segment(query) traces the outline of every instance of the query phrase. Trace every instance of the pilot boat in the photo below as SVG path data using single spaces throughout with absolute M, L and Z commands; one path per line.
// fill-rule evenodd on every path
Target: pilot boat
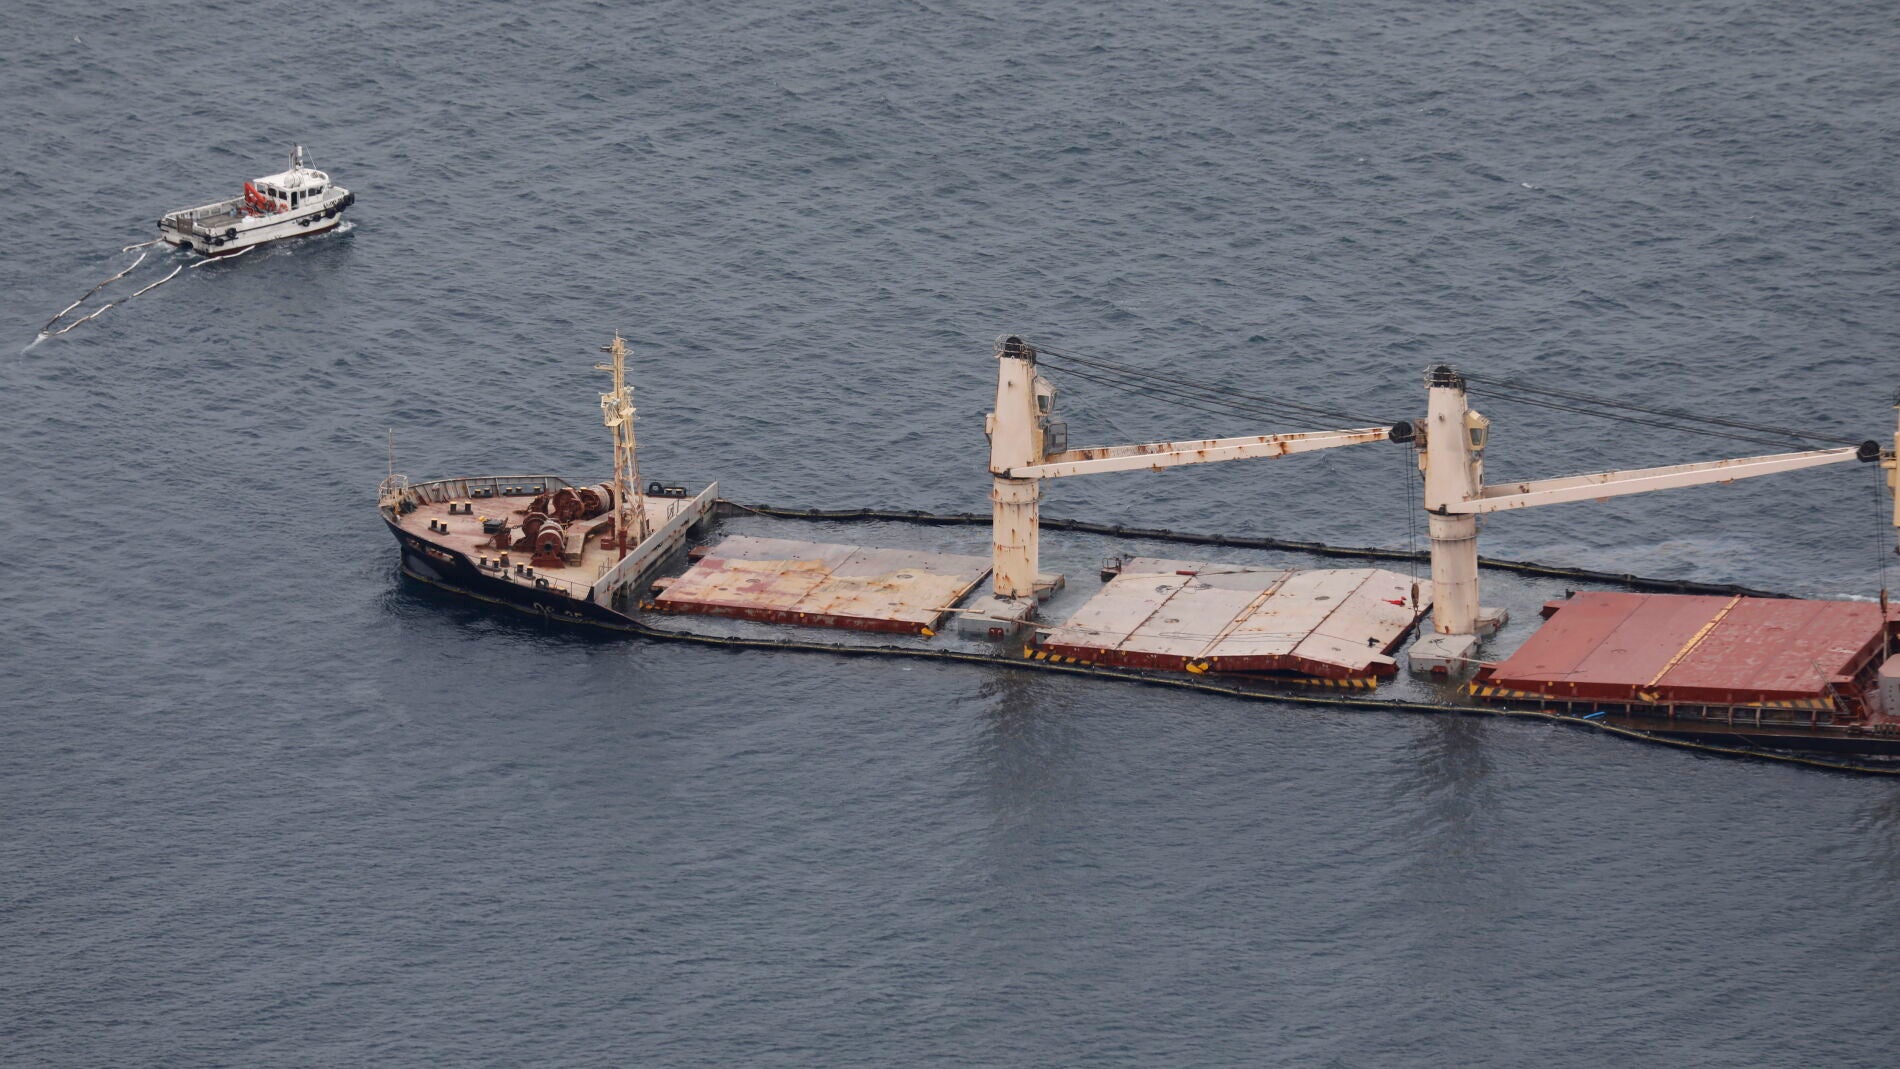
M 327 173 L 305 165 L 301 144 L 291 152 L 287 170 L 247 181 L 242 196 L 169 213 L 158 221 L 159 239 L 176 247 L 189 248 L 208 256 L 232 255 L 272 241 L 330 231 L 340 224 L 343 212 L 355 202 L 354 193 L 333 183 Z

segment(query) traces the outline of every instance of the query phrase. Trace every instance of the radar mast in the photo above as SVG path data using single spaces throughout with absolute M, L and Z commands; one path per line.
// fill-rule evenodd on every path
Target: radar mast
M 614 443 L 615 538 L 620 558 L 625 559 L 630 546 L 642 544 L 651 534 L 643 500 L 638 491 L 639 482 L 632 387 L 624 381 L 625 343 L 617 332 L 610 347 L 612 364 L 595 365 L 597 369 L 612 372 L 612 391 L 599 395 L 604 425 L 612 431 Z

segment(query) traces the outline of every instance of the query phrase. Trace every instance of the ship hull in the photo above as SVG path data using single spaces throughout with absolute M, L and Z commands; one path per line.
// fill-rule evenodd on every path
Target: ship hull
M 408 578 L 493 605 L 514 609 L 549 622 L 581 626 L 626 629 L 631 621 L 623 614 L 585 599 L 572 597 L 552 587 L 540 587 L 481 568 L 459 552 L 402 530 L 385 518 L 385 524 L 401 548 L 401 569 Z
M 1628 716 L 1601 718 L 1610 725 L 1662 738 L 1682 739 L 1719 747 L 1887 756 L 1900 757 L 1900 737 L 1853 731 L 1845 728 L 1822 726 L 1804 728 L 1799 726 L 1749 727 L 1691 723 L 1659 717 Z
M 1534 709 L 1658 739 L 1677 740 L 1726 749 L 1812 752 L 1900 758 L 1900 735 L 1829 724 L 1747 724 L 1643 714 L 1638 710 L 1594 715 L 1547 704 L 1508 700 L 1488 703 L 1508 707 Z

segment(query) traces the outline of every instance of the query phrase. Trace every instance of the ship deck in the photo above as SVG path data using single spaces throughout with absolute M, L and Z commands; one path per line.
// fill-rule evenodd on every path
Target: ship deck
M 1143 668 L 1289 672 L 1334 679 L 1393 675 L 1397 670 L 1391 652 L 1403 641 L 1426 606 L 1413 606 L 1413 582 L 1408 576 L 1382 569 L 1293 569 L 1240 564 L 1139 557 L 1125 561 L 1119 574 L 1062 624 L 1042 631 L 1037 644 L 1050 652 L 1096 663 Z
M 705 614 L 767 622 L 921 634 L 934 630 L 946 614 L 990 571 L 989 560 L 974 556 L 736 535 L 723 540 L 655 598 L 655 607 L 668 612 Z
M 525 492 L 518 495 L 422 499 L 413 510 L 394 519 L 400 530 L 436 545 L 462 553 L 472 561 L 497 560 L 505 550 L 493 546 L 493 536 L 482 532 L 484 519 L 507 519 L 519 532 L 519 524 L 534 493 Z M 588 598 L 594 583 L 620 560 L 617 551 L 600 548 L 596 539 L 580 540 L 580 563 L 563 567 L 534 567 L 533 576 L 547 579 L 552 588 L 576 598 Z M 635 495 L 645 509 L 650 527 L 656 531 L 694 503 L 694 498 L 639 495 Z M 558 479 L 516 480 L 523 489 L 557 489 L 568 484 Z M 472 514 L 450 513 L 451 504 L 472 500 Z M 511 554 L 512 564 L 527 564 L 531 555 L 517 551 Z M 601 522 L 598 518 L 581 522 L 586 525 Z

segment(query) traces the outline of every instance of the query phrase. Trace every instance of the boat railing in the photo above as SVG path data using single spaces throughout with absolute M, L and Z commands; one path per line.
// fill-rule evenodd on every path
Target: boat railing
M 183 230 L 193 229 L 194 225 L 201 220 L 217 216 L 232 215 L 239 200 L 234 198 L 229 200 L 212 203 L 168 213 L 163 218 L 163 222 Z

